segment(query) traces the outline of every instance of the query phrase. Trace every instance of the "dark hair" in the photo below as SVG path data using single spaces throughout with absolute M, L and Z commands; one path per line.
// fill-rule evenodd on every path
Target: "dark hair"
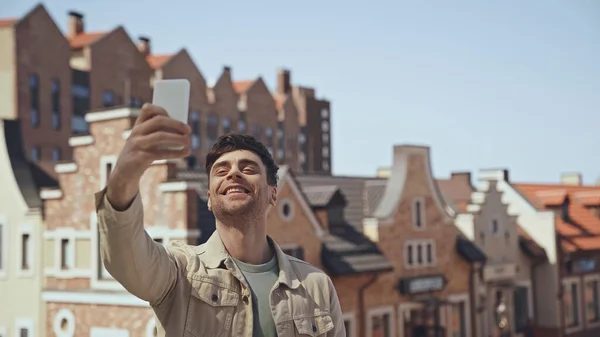
M 207 174 L 210 176 L 210 172 L 214 163 L 224 154 L 230 152 L 238 150 L 247 150 L 254 153 L 260 157 L 267 171 L 267 183 L 272 186 L 277 186 L 278 180 L 277 174 L 279 169 L 272 156 L 265 145 L 251 136 L 238 133 L 229 133 L 219 137 L 209 152 L 206 157 L 206 162 L 205 166 Z

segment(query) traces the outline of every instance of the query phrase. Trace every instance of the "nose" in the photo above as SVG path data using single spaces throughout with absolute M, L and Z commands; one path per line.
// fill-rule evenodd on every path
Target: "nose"
M 238 166 L 236 165 L 232 165 L 226 177 L 227 180 L 232 180 L 239 179 L 242 177 L 241 172 Z

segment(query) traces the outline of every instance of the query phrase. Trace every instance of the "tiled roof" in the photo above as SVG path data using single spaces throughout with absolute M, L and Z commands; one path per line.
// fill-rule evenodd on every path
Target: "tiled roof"
M 322 262 L 324 266 L 332 276 L 352 275 L 353 274 L 391 271 L 393 267 L 391 263 L 373 242 L 348 224 L 331 226 L 324 239 L 322 250 Z
M 323 186 L 313 186 L 301 187 L 308 200 L 309 204 L 313 207 L 323 207 L 328 205 L 332 198 L 339 189 L 336 185 L 327 185 Z
M 247 91 L 252 85 L 255 81 L 253 80 L 247 80 L 243 81 L 236 81 L 232 83 L 233 85 L 234 91 L 239 94 Z
M 174 56 L 173 54 L 164 54 L 162 55 L 147 55 L 146 59 L 151 68 L 156 70 L 162 68 L 162 66 Z
M 386 180 L 379 178 L 357 177 L 329 176 L 306 175 L 302 176 L 297 176 L 297 179 L 303 187 L 318 186 L 327 186 L 333 185 L 338 186 L 347 201 L 347 205 L 344 210 L 344 217 L 352 226 L 360 231 L 362 228 L 362 221 L 365 216 L 364 212 L 365 208 L 364 187 L 366 182 L 381 180 Z
M 0 28 L 3 28 L 10 27 L 16 23 L 19 19 L 17 18 L 7 18 L 3 19 L 0 19 Z
M 75 49 L 82 48 L 88 46 L 92 44 L 102 37 L 108 33 L 106 32 L 96 32 L 92 33 L 82 33 L 75 36 L 67 36 L 67 40 L 68 38 L 71 48 Z
M 561 246 L 567 251 L 600 249 L 600 219 L 587 208 L 586 199 L 589 203 L 588 197 L 581 198 L 581 195 L 594 195 L 596 191 L 600 193 L 600 186 L 559 185 L 539 184 L 513 184 L 516 190 L 529 201 L 532 205 L 541 210 L 554 210 L 558 213 L 555 219 L 557 232 L 561 239 Z
M 13 174 L 22 195 L 29 208 L 39 208 L 43 206 L 42 201 L 39 195 L 42 188 L 55 188 L 59 186 L 57 181 L 48 175 L 35 164 L 30 162 L 25 155 L 21 131 L 20 120 L 3 120 L 3 128 L 8 155 L 10 161 Z

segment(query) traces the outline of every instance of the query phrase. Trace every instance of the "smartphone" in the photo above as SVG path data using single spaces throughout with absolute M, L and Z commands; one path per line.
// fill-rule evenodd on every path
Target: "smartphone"
M 190 82 L 186 79 L 170 79 L 166 80 L 158 80 L 154 82 L 154 87 L 152 104 L 161 107 L 166 110 L 166 111 L 170 117 L 183 123 L 188 123 L 190 88 Z M 167 149 L 174 150 L 181 150 L 183 147 L 167 147 Z

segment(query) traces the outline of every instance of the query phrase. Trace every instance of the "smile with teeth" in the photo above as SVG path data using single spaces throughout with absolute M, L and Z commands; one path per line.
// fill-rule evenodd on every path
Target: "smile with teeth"
M 226 195 L 234 193 L 247 193 L 247 192 L 244 188 L 238 187 L 234 187 L 227 189 L 225 192 Z

